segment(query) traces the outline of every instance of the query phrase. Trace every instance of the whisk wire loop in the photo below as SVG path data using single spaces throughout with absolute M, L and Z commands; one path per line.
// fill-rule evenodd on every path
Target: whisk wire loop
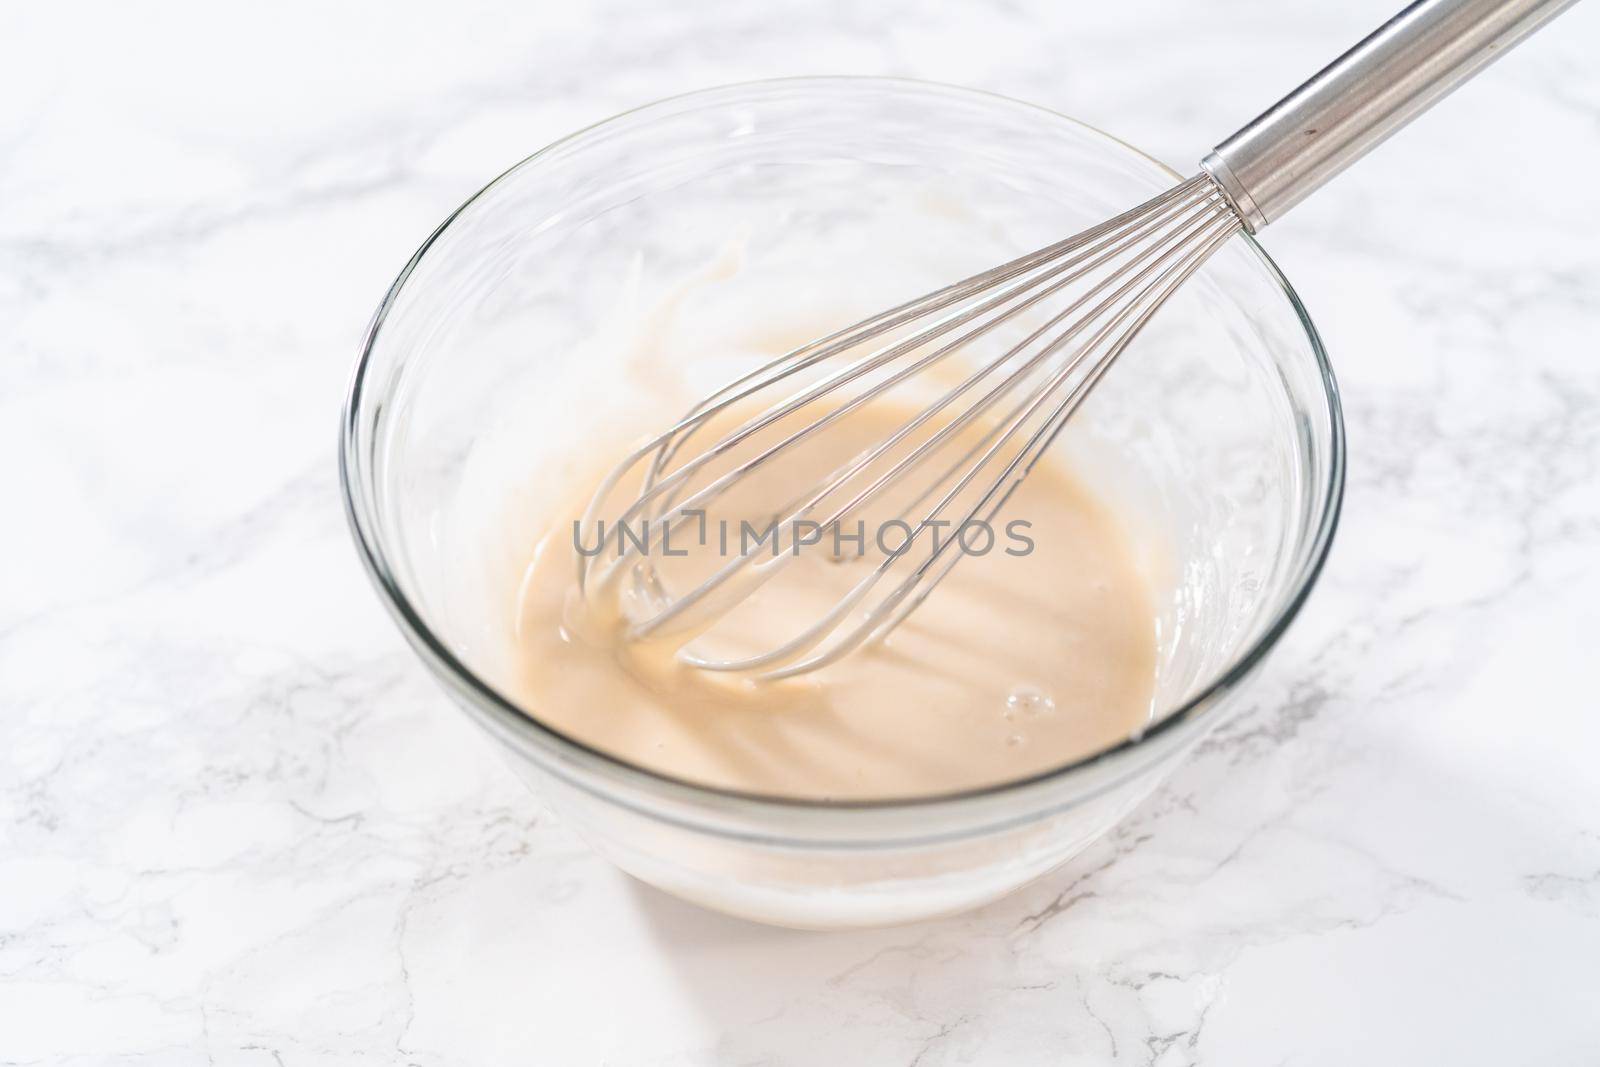
M 696 668 L 776 679 L 813 671 L 890 632 L 914 611 L 963 557 L 957 537 L 923 544 L 930 529 L 992 521 L 1088 395 L 1162 304 L 1244 225 L 1217 185 L 1203 173 L 1096 226 L 805 344 L 731 381 L 702 400 L 673 425 L 634 450 L 603 480 L 580 521 L 580 530 L 604 531 L 602 515 L 631 473 L 640 481 L 612 525 L 638 524 L 644 533 L 605 558 L 586 555 L 579 561 L 579 587 L 590 600 L 617 595 L 619 580 L 631 582 L 626 637 L 635 641 L 688 635 L 677 655 Z M 893 430 L 794 491 L 773 517 L 776 539 L 768 557 L 746 546 L 688 589 L 670 590 L 646 549 L 652 538 L 665 539 L 764 467 L 817 439 L 900 386 L 914 387 L 934 366 L 968 352 L 1008 325 L 1023 325 L 1030 313 L 1043 318 L 919 407 Z M 894 513 L 909 533 L 900 548 L 877 562 L 821 615 L 775 648 L 732 658 L 697 650 L 695 638 L 794 560 L 802 524 L 825 529 L 883 499 L 888 491 L 931 469 L 937 474 Z M 809 371 L 822 375 L 745 416 L 745 408 Z M 689 446 L 716 419 L 726 415 L 739 421 L 703 447 Z M 979 438 L 941 466 L 932 460 L 976 430 Z M 885 578 L 915 551 L 909 573 L 882 589 Z M 941 520 L 961 500 L 959 520 Z M 803 414 L 813 405 L 828 405 L 811 418 Z M 732 467 L 718 473 L 717 460 L 727 457 Z

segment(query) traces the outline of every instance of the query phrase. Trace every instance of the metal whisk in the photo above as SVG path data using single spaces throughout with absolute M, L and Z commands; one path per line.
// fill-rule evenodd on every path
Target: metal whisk
M 624 632 L 630 640 L 677 640 L 677 657 L 694 667 L 774 679 L 815 670 L 886 634 L 913 612 L 964 556 L 959 538 L 935 534 L 991 521 L 1114 362 L 1174 292 L 1241 229 L 1253 234 L 1564 8 L 1573 0 L 1419 0 L 1205 156 L 1200 175 L 1086 231 L 876 315 L 795 349 L 715 391 L 669 428 L 627 456 L 603 481 L 579 526 L 604 533 L 602 514 L 636 471 L 639 488 L 624 499 L 612 529 L 634 526 L 635 536 L 610 554 L 582 558 L 578 582 L 591 603 L 625 592 Z M 909 532 L 901 547 L 874 563 L 823 613 L 774 647 L 752 654 L 716 654 L 696 648 L 697 639 L 793 560 L 811 535 L 872 507 L 887 507 Z M 743 547 L 685 588 L 673 590 L 648 550 L 650 539 L 670 538 L 760 471 L 769 471 L 875 405 L 892 404 L 898 421 L 889 436 L 852 446 L 849 460 L 798 480 L 772 517 L 777 536 L 760 548 Z M 940 363 L 957 371 L 953 383 L 932 373 Z

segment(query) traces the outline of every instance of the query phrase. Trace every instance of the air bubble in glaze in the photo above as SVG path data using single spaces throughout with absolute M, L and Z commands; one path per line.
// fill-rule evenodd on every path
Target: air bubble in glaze
M 1055 703 L 1049 695 L 1036 687 L 1025 685 L 1019 685 L 1012 690 L 1006 701 L 1006 719 L 1014 719 L 1020 717 L 1035 718 L 1051 714 L 1055 711 Z

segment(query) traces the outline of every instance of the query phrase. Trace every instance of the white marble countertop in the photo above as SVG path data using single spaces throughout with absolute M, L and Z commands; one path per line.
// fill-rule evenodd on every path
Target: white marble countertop
M 366 320 L 396 270 L 433 225 L 488 177 L 552 138 L 628 105 L 702 85 L 793 73 L 883 73 L 967 83 L 1055 106 L 1182 164 L 1382 19 L 1395 1 L 1215 0 L 1183 4 L 851 4 L 766 4 L 12 4 L 0 12 L 0 898 L 0 1062 L 24 1064 L 1062 1064 L 1578 1063 L 1600 1060 L 1600 701 L 1591 685 L 1600 576 L 1600 6 L 1583 4 L 1266 235 L 1317 319 L 1343 381 L 1352 449 L 1344 523 L 1325 579 L 1245 711 L 1110 838 L 1043 882 L 966 917 L 847 935 L 782 932 L 708 914 L 628 881 L 542 812 L 404 648 L 358 568 L 337 498 L 334 415 Z

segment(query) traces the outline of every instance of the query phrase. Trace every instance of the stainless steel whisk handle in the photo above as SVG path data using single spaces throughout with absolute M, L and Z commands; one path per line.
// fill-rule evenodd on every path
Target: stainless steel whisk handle
M 1232 201 L 1251 233 L 1260 230 L 1576 0 L 1418 0 L 1223 142 L 1204 158 L 1201 164 Z

